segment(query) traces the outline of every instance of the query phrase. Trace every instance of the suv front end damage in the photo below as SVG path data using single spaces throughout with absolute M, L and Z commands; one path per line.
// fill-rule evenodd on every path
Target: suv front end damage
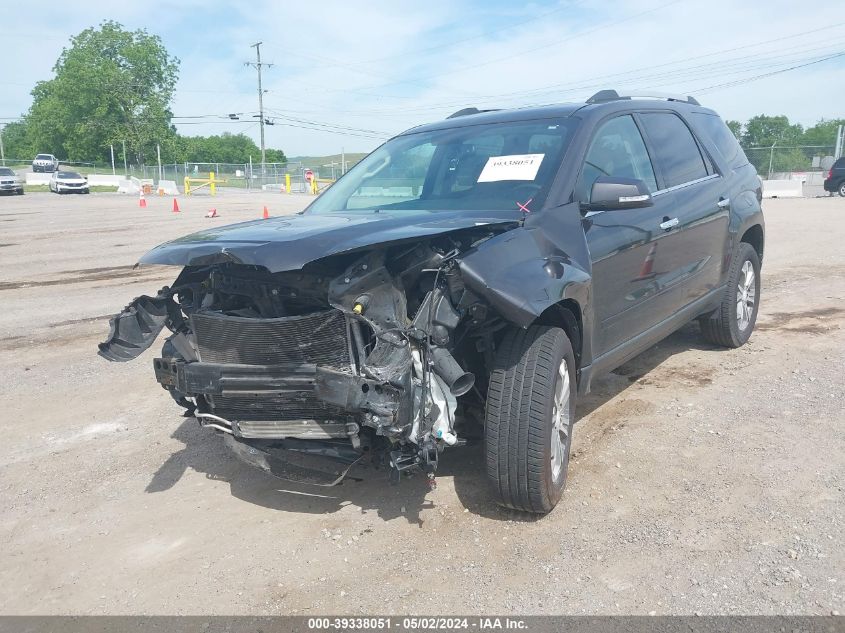
M 172 286 L 163 288 L 156 297 L 140 296 L 112 320 L 108 340 L 100 345 L 100 355 L 111 361 L 127 361 L 140 355 L 166 327 L 170 332 L 160 357 L 153 361 L 157 381 L 205 427 L 223 433 L 237 456 L 278 477 L 325 485 L 337 484 L 354 464 L 389 467 L 395 481 L 403 471 L 421 470 L 433 478 L 442 448 L 461 443 L 462 431 L 482 422 L 483 394 L 475 384 L 475 372 L 484 372 L 493 348 L 492 336 L 505 325 L 462 281 L 457 256 L 517 224 L 512 222 L 457 231 L 413 243 L 407 241 L 323 257 L 293 271 L 271 272 L 262 266 L 231 262 L 186 266 Z

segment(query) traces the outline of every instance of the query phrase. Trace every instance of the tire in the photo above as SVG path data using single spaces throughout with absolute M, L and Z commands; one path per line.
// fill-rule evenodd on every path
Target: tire
M 487 475 L 502 505 L 519 510 L 544 514 L 550 512 L 560 500 L 566 480 L 575 410 L 576 387 L 575 358 L 570 341 L 562 329 L 545 326 L 532 326 L 527 329 L 512 330 L 504 338 L 497 354 L 496 363 L 490 377 L 486 405 L 486 431 L 485 436 Z M 553 447 L 553 431 L 559 442 Z
M 760 262 L 758 254 L 750 244 L 741 242 L 735 252 L 728 277 L 728 281 L 719 308 L 711 314 L 700 319 L 702 334 L 709 342 L 728 348 L 737 348 L 746 343 L 752 334 L 758 313 L 760 298 Z M 749 284 L 747 275 L 749 270 L 754 274 Z M 743 312 L 739 312 L 741 300 Z
M 839 184 L 838 191 L 837 189 L 839 195 L 843 197 L 845 197 L 845 181 L 844 181 Z

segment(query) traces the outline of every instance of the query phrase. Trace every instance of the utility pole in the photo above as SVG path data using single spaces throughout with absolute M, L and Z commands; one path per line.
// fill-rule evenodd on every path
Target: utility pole
M 127 179 L 129 177 L 128 170 L 126 152 L 126 144 L 125 140 L 122 141 L 123 149 L 124 174 Z
M 776 140 L 772 145 L 771 147 L 770 156 L 770 160 L 768 174 L 767 180 L 771 180 L 772 176 L 773 160 L 773 155 L 776 144 Z
M 0 126 L 0 161 L 2 161 L 2 165 L 5 166 L 5 153 L 3 144 L 2 133 L 3 126 L 1 124 Z
M 259 105 L 260 127 L 260 142 L 261 154 L 262 176 L 265 171 L 266 156 L 265 137 L 265 133 L 264 129 L 265 123 L 263 104 L 262 71 L 262 66 L 270 67 L 274 64 L 264 63 L 261 62 L 260 51 L 260 46 L 263 42 L 259 42 L 250 46 L 256 49 L 256 62 L 246 62 L 245 64 L 256 68 L 258 76 L 258 93 Z

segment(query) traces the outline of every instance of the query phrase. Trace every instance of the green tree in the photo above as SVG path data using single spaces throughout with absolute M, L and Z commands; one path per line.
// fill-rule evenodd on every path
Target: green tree
M 32 146 L 43 152 L 50 152 L 66 160 L 108 160 L 110 144 L 126 143 L 128 152 L 140 163 L 155 156 L 156 143 L 168 144 L 174 135 L 169 108 L 178 74 L 178 59 L 170 56 L 158 36 L 151 35 L 144 30 L 127 31 L 117 22 L 105 21 L 97 28 L 89 28 L 72 38 L 70 46 L 64 49 L 54 67 L 55 78 L 37 84 L 32 92 L 34 100 L 27 118 L 28 134 Z
M 4 125 L 2 131 L 4 150 L 5 155 L 10 158 L 19 159 L 31 160 L 37 150 L 34 149 L 29 133 L 29 129 L 25 121 L 11 123 Z
M 803 129 L 800 124 L 791 124 L 787 116 L 773 116 L 759 115 L 750 119 L 743 127 L 741 143 L 748 157 L 759 173 L 764 175 L 768 173 L 771 160 L 772 171 L 791 171 L 808 169 L 811 160 L 797 147 L 802 143 Z M 773 153 L 763 148 L 772 148 L 772 144 L 776 146 Z
M 221 135 L 205 136 L 179 136 L 174 144 L 173 154 L 168 153 L 168 159 L 177 162 L 213 162 L 245 164 L 249 163 L 251 156 L 254 163 L 260 162 L 260 150 L 254 141 L 244 134 L 233 134 L 226 132 Z M 266 153 L 268 162 L 286 162 L 284 152 L 280 150 L 268 149 Z
M 836 137 L 840 125 L 845 125 L 845 119 L 832 119 L 830 120 L 822 119 L 813 126 L 806 129 L 803 135 L 802 144 L 810 146 L 829 146 L 832 150 L 836 143 Z
M 285 154 L 282 150 L 278 149 L 273 149 L 267 148 L 265 154 L 266 152 L 266 161 L 269 163 L 287 163 L 287 158 Z
M 774 144 L 782 146 L 796 146 L 801 144 L 803 130 L 801 124 L 790 124 L 788 117 L 784 116 L 773 116 L 759 115 L 748 120 L 743 129 L 742 139 L 744 147 L 769 147 Z

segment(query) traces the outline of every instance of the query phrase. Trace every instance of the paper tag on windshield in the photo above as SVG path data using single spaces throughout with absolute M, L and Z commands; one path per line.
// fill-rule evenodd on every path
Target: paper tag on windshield
M 479 183 L 511 180 L 534 181 L 545 154 L 525 154 L 523 155 L 511 155 L 490 157 L 478 178 Z

